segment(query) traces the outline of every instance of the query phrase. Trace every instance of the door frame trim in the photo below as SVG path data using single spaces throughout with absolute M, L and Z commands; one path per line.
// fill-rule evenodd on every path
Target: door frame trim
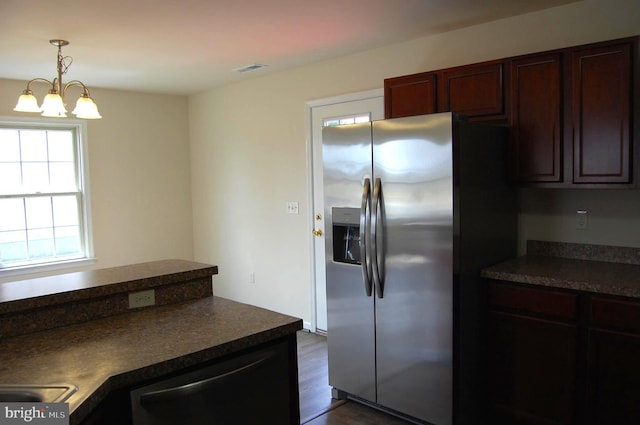
M 335 104 L 361 100 L 377 97 L 384 97 L 384 88 L 369 90 L 324 98 L 316 99 L 305 102 L 305 122 L 306 144 L 306 158 L 307 164 L 306 169 L 307 189 L 307 209 L 310 213 L 310 217 L 307 217 L 307 239 L 309 248 L 310 262 L 311 266 L 309 270 L 310 278 L 310 307 L 311 316 L 309 322 L 304 322 L 304 327 L 312 332 L 316 332 L 316 308 L 315 247 L 312 232 L 314 228 L 314 215 L 313 203 L 314 199 L 313 176 L 313 148 L 312 144 L 313 140 L 312 135 L 313 131 L 312 124 L 312 112 L 313 108 Z

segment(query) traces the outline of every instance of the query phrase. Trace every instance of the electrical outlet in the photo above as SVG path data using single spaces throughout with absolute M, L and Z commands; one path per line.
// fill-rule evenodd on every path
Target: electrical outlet
M 249 275 L 249 283 L 251 284 L 255 284 L 255 272 L 251 272 Z
M 151 289 L 142 291 L 134 292 L 128 294 L 129 302 L 129 309 L 139 308 L 144 307 L 151 306 L 155 305 L 155 290 Z
M 290 214 L 299 214 L 299 206 L 298 202 L 288 202 L 287 205 L 287 213 Z

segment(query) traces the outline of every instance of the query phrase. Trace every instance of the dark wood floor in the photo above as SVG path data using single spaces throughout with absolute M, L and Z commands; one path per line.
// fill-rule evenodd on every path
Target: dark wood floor
M 300 331 L 297 336 L 298 340 L 298 356 L 301 424 L 314 425 L 354 425 L 358 424 L 375 425 L 406 425 L 410 423 L 385 413 L 352 401 L 339 401 L 331 398 L 331 389 L 328 384 L 327 348 L 326 337 L 305 331 Z

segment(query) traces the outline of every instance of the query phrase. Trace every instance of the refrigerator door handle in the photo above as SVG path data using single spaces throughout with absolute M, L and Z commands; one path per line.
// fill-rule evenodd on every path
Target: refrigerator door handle
M 372 293 L 372 268 L 370 260 L 369 262 L 370 252 L 368 243 L 368 235 L 370 230 L 371 220 L 370 216 L 371 206 L 371 183 L 369 178 L 364 179 L 361 204 L 360 219 L 360 255 L 366 295 L 371 297 Z
M 371 240 L 370 244 L 371 248 L 372 271 L 374 284 L 378 298 L 383 298 L 384 290 L 384 254 L 385 250 L 384 245 L 384 209 L 382 191 L 382 182 L 380 178 L 376 178 L 373 193 L 373 202 L 371 208 Z M 382 242 L 379 250 L 378 239 L 380 237 Z M 378 233 L 379 227 L 381 231 L 379 236 Z

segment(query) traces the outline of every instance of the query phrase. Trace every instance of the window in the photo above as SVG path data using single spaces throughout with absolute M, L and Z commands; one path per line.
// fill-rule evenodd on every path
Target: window
M 323 123 L 323 127 L 359 123 L 367 122 L 371 121 L 371 113 L 362 114 L 346 116 L 334 118 L 325 119 Z
M 76 267 L 78 261 L 92 260 L 93 254 L 88 208 L 87 176 L 84 140 L 84 122 L 67 121 L 63 124 L 45 122 L 0 120 L 0 276 L 64 267 L 71 264 Z

